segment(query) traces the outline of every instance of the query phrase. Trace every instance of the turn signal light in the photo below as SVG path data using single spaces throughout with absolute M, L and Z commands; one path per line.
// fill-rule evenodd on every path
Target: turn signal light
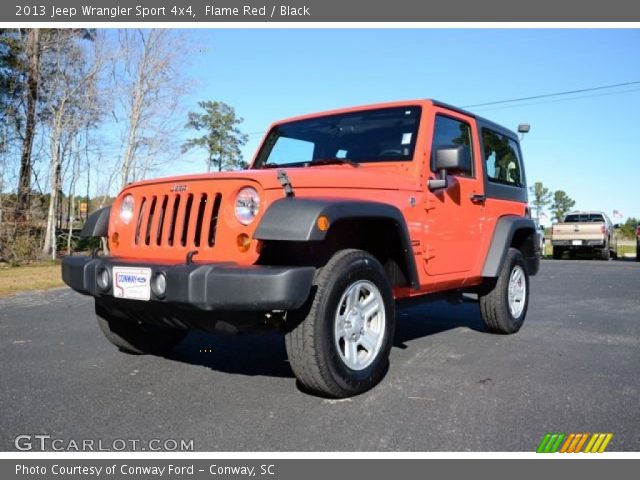
M 111 237 L 111 243 L 114 247 L 118 247 L 119 245 L 119 233 L 115 231 Z
M 317 226 L 320 231 L 327 231 L 329 228 L 330 223 L 328 217 L 322 215 L 318 217 L 317 222 Z
M 237 246 L 240 252 L 244 253 L 248 251 L 250 247 L 251 243 L 251 239 L 247 234 L 243 233 L 237 236 Z

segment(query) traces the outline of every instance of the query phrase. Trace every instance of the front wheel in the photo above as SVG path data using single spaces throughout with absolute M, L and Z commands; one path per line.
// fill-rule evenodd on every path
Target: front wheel
M 518 249 L 510 248 L 498 278 L 489 282 L 479 296 L 482 319 L 490 332 L 502 334 L 511 334 L 517 332 L 521 327 L 525 319 L 529 300 L 529 278 L 522 253 Z
M 367 252 L 349 249 L 337 252 L 316 275 L 314 297 L 306 317 L 286 335 L 285 342 L 290 364 L 298 380 L 306 389 L 323 396 L 343 398 L 359 394 L 371 388 L 381 381 L 388 368 L 388 356 L 392 344 L 395 326 L 395 308 L 391 287 L 381 264 Z

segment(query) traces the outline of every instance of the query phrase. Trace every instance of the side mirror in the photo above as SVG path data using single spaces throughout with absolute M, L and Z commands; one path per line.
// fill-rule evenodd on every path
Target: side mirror
M 543 225 L 539 225 L 539 227 L 538 227 L 541 231 L 545 231 L 545 226 Z
M 456 170 L 471 172 L 471 160 L 470 151 L 468 147 L 464 145 L 457 145 L 459 146 L 443 147 L 439 148 L 436 153 L 435 168 L 438 170 Z
M 614 224 L 613 227 L 615 229 L 620 229 L 621 227 L 621 225 L 617 223 L 618 224 Z
M 471 157 L 469 147 L 462 145 L 454 146 L 440 147 L 436 152 L 435 163 L 435 167 L 439 172 L 439 178 L 435 179 L 429 179 L 428 186 L 430 190 L 442 189 L 447 187 L 447 171 L 458 171 L 471 172 Z

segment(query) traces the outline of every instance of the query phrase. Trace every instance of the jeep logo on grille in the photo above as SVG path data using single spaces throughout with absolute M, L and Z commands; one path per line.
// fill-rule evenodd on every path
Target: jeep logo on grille
M 175 184 L 171 187 L 170 191 L 173 192 L 185 192 L 187 189 L 187 185 L 183 184 Z

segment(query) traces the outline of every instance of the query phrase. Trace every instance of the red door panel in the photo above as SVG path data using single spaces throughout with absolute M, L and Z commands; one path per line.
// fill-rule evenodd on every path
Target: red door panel
M 432 192 L 426 191 L 423 205 L 424 211 L 424 240 L 425 250 L 423 267 L 429 276 L 434 276 L 459 273 L 462 280 L 466 277 L 465 273 L 471 271 L 476 265 L 483 243 L 484 203 L 482 199 L 484 188 L 479 142 L 473 118 L 447 111 L 435 109 L 434 134 L 431 146 L 432 154 L 430 158 L 434 158 L 434 151 L 437 147 L 446 145 L 448 138 L 453 136 L 454 128 L 460 127 L 461 136 L 453 139 L 452 145 L 463 141 L 471 146 L 472 161 L 474 166 L 471 174 L 452 174 L 448 176 L 448 187 Z M 430 165 L 430 177 L 434 178 L 437 174 Z M 462 129 L 468 127 L 467 133 Z

